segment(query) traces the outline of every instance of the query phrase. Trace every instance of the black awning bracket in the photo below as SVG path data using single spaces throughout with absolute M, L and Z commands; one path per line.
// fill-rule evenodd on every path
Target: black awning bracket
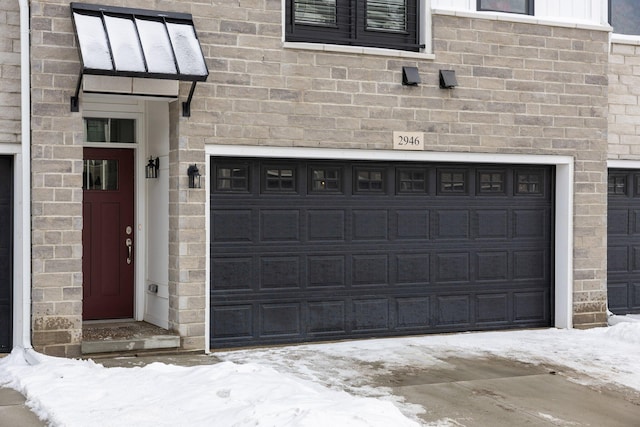
M 77 84 L 74 96 L 71 97 L 70 102 L 70 111 L 73 112 L 79 112 L 79 94 L 82 84 L 83 75 L 82 71 L 79 75 Z
M 197 82 L 198 81 L 193 81 L 190 90 L 187 100 L 187 101 L 182 103 L 182 113 L 183 117 L 190 117 L 191 115 L 191 110 L 190 108 L 192 99 L 195 89 Z

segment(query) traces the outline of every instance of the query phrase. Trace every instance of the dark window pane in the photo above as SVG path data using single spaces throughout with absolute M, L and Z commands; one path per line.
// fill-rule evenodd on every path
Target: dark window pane
M 614 33 L 632 35 L 640 35 L 640 3 L 636 0 L 610 0 L 610 23 L 613 27 Z
M 310 190 L 313 192 L 340 192 L 342 187 L 341 180 L 341 171 L 336 168 L 311 168 L 311 186 Z
M 407 26 L 406 17 L 407 9 L 406 4 L 406 0 L 366 0 L 366 25 L 368 30 L 378 30 L 404 32 Z
M 399 170 L 397 178 L 398 184 L 398 193 L 422 193 L 426 192 L 427 188 L 426 180 L 427 176 L 426 172 L 422 170 L 404 170 Z
M 480 172 L 479 175 L 479 193 L 504 193 L 504 173 L 500 172 Z
M 129 143 L 136 142 L 135 133 L 135 120 L 129 119 L 110 119 L 111 123 L 110 128 L 110 142 Z
M 292 169 L 267 168 L 264 172 L 264 189 L 268 191 L 295 191 L 295 171 Z
M 218 167 L 216 170 L 216 191 L 238 191 L 245 192 L 249 190 L 248 167 L 244 166 L 240 166 L 236 167 Z
M 371 170 L 358 169 L 356 172 L 356 190 L 363 192 L 384 192 L 383 171 L 381 170 Z
M 104 191 L 113 190 L 118 190 L 118 160 L 85 160 L 83 163 L 83 190 L 100 190 Z
M 478 0 L 478 10 L 485 11 L 496 11 L 512 13 L 528 14 L 532 15 L 533 11 L 532 0 Z
M 135 130 L 135 119 L 93 118 L 85 118 L 85 141 L 90 142 L 136 143 Z
M 626 195 L 626 176 L 609 176 L 608 181 L 608 191 L 609 195 Z
M 516 194 L 541 194 L 542 190 L 543 178 L 541 173 L 518 173 L 517 177 L 517 181 Z
M 330 25 L 336 23 L 336 0 L 295 0 L 295 5 L 294 14 L 296 23 L 323 25 Z
M 461 171 L 457 172 L 449 171 L 441 171 L 439 174 L 439 189 L 441 193 L 454 193 L 461 194 L 466 193 L 466 173 Z

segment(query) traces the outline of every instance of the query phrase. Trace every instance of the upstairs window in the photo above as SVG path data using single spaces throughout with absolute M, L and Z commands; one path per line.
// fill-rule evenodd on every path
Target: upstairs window
M 614 33 L 629 35 L 640 35 L 640 8 L 637 0 L 609 0 L 609 22 L 613 28 Z
M 477 9 L 480 11 L 492 11 L 530 15 L 534 14 L 533 0 L 477 0 Z
M 420 0 L 286 0 L 286 41 L 373 47 L 412 51 L 420 51 L 418 21 Z

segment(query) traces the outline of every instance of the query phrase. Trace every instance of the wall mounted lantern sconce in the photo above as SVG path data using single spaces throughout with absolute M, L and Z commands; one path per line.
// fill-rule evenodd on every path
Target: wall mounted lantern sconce
M 153 158 L 153 156 L 150 156 L 148 162 L 148 163 L 145 168 L 145 177 L 148 179 L 154 179 L 158 178 L 159 164 L 159 157 Z
M 421 83 L 421 78 L 420 80 L 419 72 L 417 67 L 403 66 L 402 68 L 403 80 L 401 84 L 411 86 L 416 86 Z
M 446 89 L 450 89 L 458 86 L 457 78 L 456 77 L 455 70 L 439 70 L 439 74 L 440 88 Z
M 188 170 L 187 172 L 189 180 L 189 188 L 201 188 L 201 176 L 198 169 L 196 164 L 195 164 L 188 166 Z

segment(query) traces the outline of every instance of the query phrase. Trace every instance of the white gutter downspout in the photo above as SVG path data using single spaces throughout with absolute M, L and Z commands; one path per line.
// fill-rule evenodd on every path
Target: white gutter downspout
M 31 158 L 30 81 L 30 37 L 29 0 L 18 0 L 20 9 L 21 88 L 21 162 L 18 162 L 21 172 L 18 178 L 20 217 L 16 219 L 16 229 L 21 247 L 18 254 L 20 269 L 20 279 L 14 287 L 14 306 L 17 313 L 14 314 L 14 348 L 22 347 L 26 359 L 30 362 L 34 357 L 29 357 L 32 352 L 31 335 L 31 178 Z

